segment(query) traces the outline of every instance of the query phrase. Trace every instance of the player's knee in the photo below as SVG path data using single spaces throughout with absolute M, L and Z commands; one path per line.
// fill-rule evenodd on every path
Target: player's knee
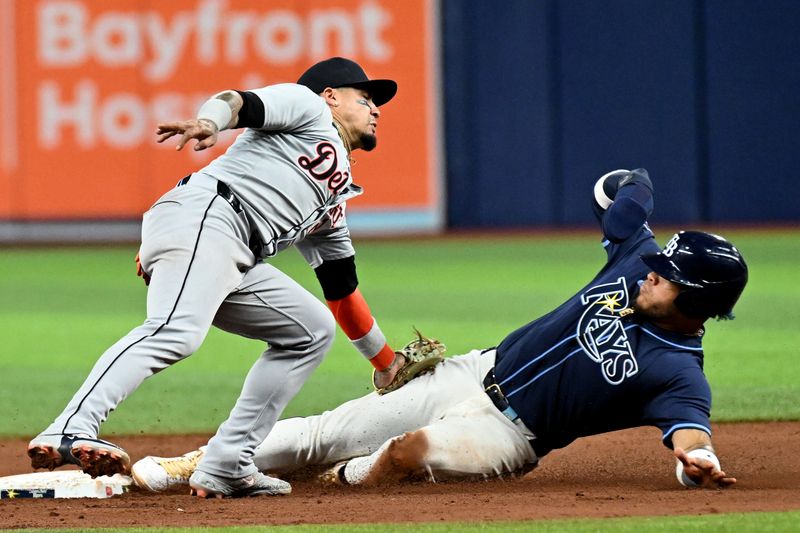
M 425 458 L 429 447 L 427 438 L 424 431 L 420 430 L 406 433 L 401 436 L 394 439 L 390 444 L 387 450 L 388 457 L 394 471 L 399 473 L 408 474 L 413 474 L 419 472 L 425 468 Z
M 186 334 L 181 343 L 181 353 L 182 357 L 186 357 L 192 354 L 200 348 L 205 338 L 205 332 L 194 332 L 194 331 Z
M 147 346 L 159 354 L 159 358 L 173 362 L 183 359 L 198 350 L 206 337 L 207 331 L 201 329 L 180 324 L 174 324 L 152 321 L 148 319 L 145 324 L 133 332 L 141 331 L 143 335 L 140 342 L 142 347 Z
M 160 340 L 159 344 L 165 345 L 161 353 L 171 353 L 177 359 L 181 359 L 189 356 L 199 349 L 205 339 L 206 331 L 202 331 L 194 328 L 184 329 L 174 329 L 170 331 L 171 328 L 166 328 L 164 334 L 165 338 Z
M 307 330 L 308 334 L 299 339 L 297 348 L 302 351 L 306 351 L 315 356 L 320 358 L 328 351 L 334 340 L 336 328 L 336 323 L 331 313 L 321 305 L 320 307 L 309 310 L 304 324 Z

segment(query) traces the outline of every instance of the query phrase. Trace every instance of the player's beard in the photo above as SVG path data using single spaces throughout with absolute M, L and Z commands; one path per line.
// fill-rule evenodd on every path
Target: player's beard
M 644 306 L 640 304 L 640 297 L 638 295 L 631 306 L 634 310 L 636 316 L 652 321 L 658 321 L 671 318 L 675 313 L 674 305 L 656 305 L 652 304 Z
M 376 148 L 377 144 L 377 136 L 373 134 L 367 133 L 362 133 L 359 140 L 361 145 L 361 149 L 365 151 L 370 151 Z

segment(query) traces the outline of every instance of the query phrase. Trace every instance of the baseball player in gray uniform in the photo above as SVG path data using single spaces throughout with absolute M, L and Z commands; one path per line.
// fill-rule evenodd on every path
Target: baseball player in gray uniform
M 335 57 L 313 65 L 294 83 L 280 84 L 249 91 L 223 91 L 202 104 L 196 119 L 158 124 L 159 143 L 178 135 L 177 151 L 193 139 L 195 151 L 214 146 L 219 131 L 231 128 L 246 128 L 225 153 L 200 170 L 180 180 L 177 187 L 167 192 L 143 215 L 142 242 L 136 263 L 148 286 L 146 321 L 107 350 L 100 358 L 79 390 L 54 422 L 28 444 L 32 467 L 52 469 L 71 462 L 94 476 L 127 472 L 131 461 L 124 449 L 98 438 L 99 426 L 113 409 L 151 375 L 197 351 L 212 324 L 225 330 L 269 344 L 250 370 L 236 404 L 212 440 L 190 483 L 198 497 L 231 497 L 291 492 L 289 483 L 261 474 L 253 463 L 254 448 L 264 440 L 284 408 L 318 364 L 331 345 L 336 321 L 375 369 L 374 382 L 378 388 L 388 385 L 406 360 L 391 349 L 359 291 L 353 250 L 345 216 L 345 202 L 363 192 L 351 177 L 350 151 L 374 149 L 377 143 L 376 130 L 381 106 L 393 98 L 398 87 L 392 79 L 369 79 L 361 67 L 351 60 Z M 330 309 L 271 264 L 262 261 L 295 244 L 317 275 Z

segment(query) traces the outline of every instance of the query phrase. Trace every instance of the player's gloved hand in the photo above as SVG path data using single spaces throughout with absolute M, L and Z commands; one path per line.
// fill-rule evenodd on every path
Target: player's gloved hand
M 215 145 L 218 138 L 218 127 L 213 121 L 206 119 L 191 119 L 191 120 L 160 123 L 157 127 L 158 143 L 162 143 L 173 136 L 178 134 L 182 135 L 175 149 L 180 151 L 189 140 L 194 139 L 198 141 L 194 146 L 194 150 L 199 151 Z
M 615 170 L 608 173 L 599 178 L 595 184 L 593 190 L 593 199 L 592 204 L 594 213 L 598 220 L 601 220 L 605 211 L 611 207 L 615 200 L 618 191 L 623 187 L 630 184 L 640 184 L 645 187 L 652 193 L 653 189 L 652 182 L 646 169 L 640 168 L 631 171 L 623 169 Z
M 373 371 L 373 385 L 378 392 L 382 394 L 385 388 L 391 384 L 394 378 L 403 366 L 405 365 L 406 361 L 404 356 L 398 352 L 395 352 L 395 357 L 391 365 L 385 369 L 380 371 L 376 370 Z
M 140 257 L 139 253 L 137 253 L 135 258 L 135 262 L 137 267 L 137 276 L 142 277 L 145 284 L 149 286 L 150 281 L 150 277 L 143 269 L 141 264 Z
M 401 387 L 416 377 L 433 370 L 435 366 L 443 360 L 446 349 L 444 344 L 434 339 L 424 337 L 416 330 L 417 338 L 405 345 L 401 350 L 397 351 L 395 359 L 390 367 L 383 371 L 373 371 L 373 383 L 378 393 L 383 394 L 393 391 Z
M 736 479 L 729 476 L 710 461 L 700 458 L 690 457 L 682 448 L 676 447 L 674 450 L 675 457 L 683 464 L 684 474 L 695 483 L 698 487 L 707 488 L 723 488 L 732 485 L 736 483 Z

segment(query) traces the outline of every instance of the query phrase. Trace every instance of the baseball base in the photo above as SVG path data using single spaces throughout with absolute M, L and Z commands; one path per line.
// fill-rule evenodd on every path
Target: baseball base
M 0 478 L 0 499 L 35 498 L 107 498 L 126 492 L 132 483 L 132 478 L 118 474 L 94 478 L 78 470 L 31 473 L 4 477 Z

